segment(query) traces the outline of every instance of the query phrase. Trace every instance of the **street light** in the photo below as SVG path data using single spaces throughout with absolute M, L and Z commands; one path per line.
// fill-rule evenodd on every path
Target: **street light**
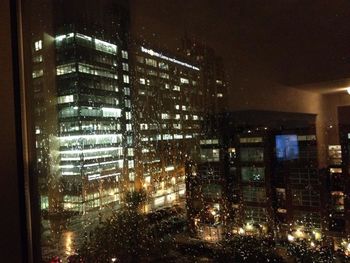
M 245 230 L 243 228 L 239 228 L 238 234 L 239 232 L 240 235 L 244 235 L 245 234 Z
M 293 235 L 289 234 L 288 235 L 287 237 L 288 241 L 293 242 L 295 239 Z

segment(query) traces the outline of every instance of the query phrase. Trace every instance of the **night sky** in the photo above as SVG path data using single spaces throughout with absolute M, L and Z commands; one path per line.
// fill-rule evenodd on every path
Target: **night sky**
M 231 0 L 131 0 L 132 20 L 133 29 L 137 36 L 162 44 L 165 48 L 174 49 L 180 46 L 180 40 L 186 31 L 189 36 L 195 37 L 211 46 L 224 58 L 230 86 L 238 88 L 265 82 L 270 82 L 291 85 L 323 81 L 347 77 L 350 72 L 350 0 L 315 0 L 311 1 L 303 0 L 243 0 L 239 1 Z

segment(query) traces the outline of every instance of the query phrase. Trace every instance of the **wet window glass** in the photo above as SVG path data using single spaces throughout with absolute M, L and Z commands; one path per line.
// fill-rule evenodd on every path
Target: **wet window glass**
M 350 138 L 349 23 L 350 4 L 345 1 L 274 1 L 263 3 L 258 1 L 194 0 L 185 1 L 137 0 L 42 0 L 18 1 L 18 49 L 21 81 L 23 150 L 25 154 L 25 176 L 29 191 L 27 212 L 34 262 L 333 262 L 347 262 L 350 256 L 349 205 Z

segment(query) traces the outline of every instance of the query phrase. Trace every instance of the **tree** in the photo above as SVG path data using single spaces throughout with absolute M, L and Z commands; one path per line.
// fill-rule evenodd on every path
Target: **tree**
M 141 191 L 131 191 L 126 193 L 125 200 L 125 205 L 128 210 L 139 211 L 141 205 L 145 202 L 146 198 L 146 194 L 144 190 L 139 190 Z
M 145 196 L 143 192 L 131 192 L 126 194 L 125 206 L 104 222 L 101 222 L 99 226 L 92 231 L 86 236 L 83 244 L 80 249 L 81 254 L 87 263 L 91 262 L 95 263 L 104 262 L 111 262 L 113 258 L 118 262 L 139 262 L 141 257 L 146 257 L 152 252 L 155 247 L 154 239 L 152 235 L 152 231 L 145 217 L 139 213 L 139 206 L 143 201 Z
M 231 238 L 222 242 L 222 253 L 219 254 L 217 261 L 220 262 L 227 262 L 224 260 L 230 260 L 233 262 L 277 262 L 275 263 L 283 262 L 283 259 L 279 256 L 278 256 L 273 247 L 268 241 L 261 239 L 251 237 L 247 236 L 235 236 Z

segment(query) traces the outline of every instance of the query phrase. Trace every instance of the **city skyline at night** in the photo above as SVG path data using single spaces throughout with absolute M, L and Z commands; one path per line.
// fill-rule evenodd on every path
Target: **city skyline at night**
M 350 52 L 347 44 L 350 39 L 350 3 L 344 0 L 308 2 L 300 0 L 273 0 L 269 2 L 234 0 L 180 0 L 171 2 L 159 0 L 48 0 L 16 1 L 5 0 L 1 4 L 4 22 L 0 28 L 3 51 L 1 82 L 5 84 L 0 99 L 1 109 L 7 109 L 2 130 L 5 141 L 0 148 L 7 166 L 3 169 L 5 210 L 3 227 L 9 248 L 4 255 L 21 257 L 23 262 L 62 263 L 89 262 L 223 262 L 308 262 L 313 263 L 350 262 Z M 17 244 L 11 242 L 18 236 Z
M 222 60 L 215 54 L 215 50 L 185 35 L 181 40 L 182 46 L 175 51 L 167 51 L 144 40 L 134 40 L 129 27 L 130 14 L 127 6 L 105 0 L 105 5 L 99 7 L 103 13 L 111 9 L 109 22 L 118 26 L 105 25 L 106 20 L 92 21 L 77 17 L 72 13 L 63 13 L 71 4 L 54 3 L 52 7 L 62 11 L 52 16 L 53 24 L 49 31 L 36 35 L 32 40 L 32 83 L 37 105 L 35 130 L 37 150 L 37 166 L 40 194 L 40 206 L 45 232 L 58 231 L 45 246 L 52 247 L 55 242 L 64 242 L 67 233 L 76 233 L 75 242 L 80 242 L 82 232 L 94 227 L 124 206 L 128 193 L 141 191 L 145 194 L 141 212 L 149 213 L 175 205 L 188 208 L 188 223 L 194 236 L 210 242 L 219 242 L 228 234 L 248 236 L 253 235 L 290 240 L 309 240 L 313 246 L 320 246 L 326 242 L 328 227 L 321 219 L 324 215 L 319 207 L 327 205 L 326 197 L 316 191 L 322 184 L 320 169 L 327 165 L 327 152 L 318 146 L 328 140 L 327 136 L 316 136 L 322 131 L 319 122 L 325 113 L 323 107 L 307 109 L 303 106 L 298 110 L 319 117 L 307 124 L 300 126 L 305 119 L 297 120 L 295 125 L 288 122 L 289 114 L 284 115 L 277 109 L 271 116 L 279 115 L 288 125 L 279 124 L 276 118 L 262 113 L 260 118 L 268 123 L 273 119 L 275 123 L 271 125 L 266 124 L 261 133 L 255 130 L 260 128 L 246 118 L 251 114 L 259 116 L 259 112 L 248 111 L 230 119 L 229 106 L 234 89 L 229 89 Z M 298 91 L 296 98 L 314 96 L 307 91 L 286 87 L 284 92 Z M 345 239 L 333 239 L 334 246 L 341 247 Z M 201 161 L 192 160 L 193 154 L 199 151 Z M 210 135 L 215 128 L 218 132 L 214 139 L 210 140 Z M 196 203 L 199 196 L 203 196 L 201 209 Z M 63 225 L 56 217 L 73 222 Z M 96 15 L 88 5 L 85 12 Z M 55 73 L 48 71 L 47 66 L 56 68 Z M 186 167 L 190 159 L 194 167 Z M 304 189 L 300 182 L 306 183 L 308 189 Z M 228 165 L 226 154 L 231 160 Z

